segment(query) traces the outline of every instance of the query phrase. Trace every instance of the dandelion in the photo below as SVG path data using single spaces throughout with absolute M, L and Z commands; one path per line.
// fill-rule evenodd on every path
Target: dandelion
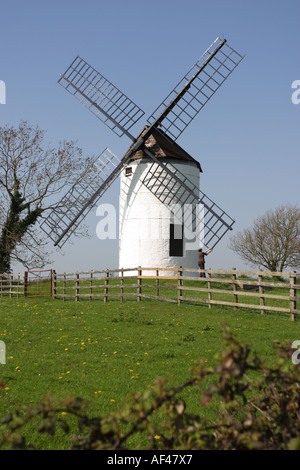
M 155 435 L 154 438 L 155 439 L 157 440 L 161 438 L 161 436 L 157 435 Z

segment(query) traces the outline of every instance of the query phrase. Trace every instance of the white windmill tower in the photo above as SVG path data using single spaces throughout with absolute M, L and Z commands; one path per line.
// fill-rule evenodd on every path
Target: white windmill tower
M 191 268 L 197 267 L 197 251 L 201 237 L 201 224 L 197 224 L 193 217 L 193 201 L 191 197 L 183 203 L 185 195 L 181 185 L 176 180 L 171 183 L 165 174 L 159 179 L 159 175 L 153 176 L 153 172 L 158 172 L 157 166 L 149 156 L 140 149 L 128 162 L 120 176 L 119 244 L 119 267 L 134 268 L 138 266 L 148 267 L 175 268 L 179 265 Z M 176 168 L 190 183 L 191 188 L 199 188 L 201 167 L 199 162 L 192 157 L 178 145 L 170 140 L 162 131 L 158 132 L 154 128 L 145 145 L 154 153 L 156 158 L 161 159 Z M 173 193 L 177 193 L 178 203 L 172 207 Z
M 77 57 L 59 80 L 60 84 L 119 136 L 126 135 L 132 140 L 132 144 L 120 161 L 108 148 L 100 154 L 44 220 L 41 227 L 57 246 L 62 247 L 116 178 L 121 174 L 119 235 L 120 241 L 120 267 L 172 267 L 180 265 L 191 267 L 195 266 L 195 250 L 199 247 L 214 248 L 228 230 L 232 230 L 233 219 L 228 215 L 199 189 L 200 164 L 175 142 L 189 124 L 238 65 L 243 57 L 230 47 L 225 39 L 217 38 L 148 119 L 147 124 L 136 138 L 129 131 L 145 113 L 116 87 L 82 59 Z

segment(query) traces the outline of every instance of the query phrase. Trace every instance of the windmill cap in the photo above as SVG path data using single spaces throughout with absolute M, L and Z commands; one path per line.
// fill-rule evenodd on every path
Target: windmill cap
M 173 158 L 179 160 L 192 162 L 192 163 L 196 164 L 200 172 L 202 172 L 201 164 L 183 149 L 174 141 L 169 137 L 161 130 L 153 129 L 153 130 L 150 136 L 146 141 L 145 146 L 151 150 L 157 158 L 163 157 L 166 158 Z M 145 158 L 146 156 L 143 151 L 144 150 L 139 150 L 132 156 L 131 160 Z M 140 137 L 147 128 L 147 126 L 145 126 L 140 134 L 137 139 Z

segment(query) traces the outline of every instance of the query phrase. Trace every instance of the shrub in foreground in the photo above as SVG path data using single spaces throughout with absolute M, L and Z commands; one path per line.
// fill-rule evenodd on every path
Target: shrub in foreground
M 244 345 L 225 328 L 224 333 L 225 348 L 214 368 L 208 368 L 202 360 L 192 368 L 190 380 L 173 388 L 168 387 L 166 379 L 158 379 L 152 387 L 143 392 L 132 395 L 120 410 L 107 416 L 89 417 L 88 406 L 81 398 L 68 397 L 65 401 L 58 401 L 48 396 L 39 405 L 32 407 L 23 407 L 3 418 L 2 425 L 5 429 L 0 441 L 0 449 L 32 449 L 23 435 L 27 423 L 34 423 L 37 433 L 48 433 L 50 446 L 52 437 L 60 427 L 70 438 L 70 450 L 133 449 L 138 447 L 131 444 L 133 436 L 142 433 L 147 436 L 147 444 L 143 449 L 184 450 L 246 450 L 250 449 L 275 450 L 300 449 L 300 399 L 299 392 L 300 366 L 294 365 L 291 360 L 292 351 L 284 345 L 274 344 L 279 356 L 275 365 L 266 364 L 245 345 Z M 218 409 L 218 416 L 213 421 L 199 414 L 189 414 L 182 396 L 183 390 L 196 387 L 199 399 L 199 411 L 213 403 Z M 78 423 L 78 431 L 74 434 L 69 425 L 71 416 Z

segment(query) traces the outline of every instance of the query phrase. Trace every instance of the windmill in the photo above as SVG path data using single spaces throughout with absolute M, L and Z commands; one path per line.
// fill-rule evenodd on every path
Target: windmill
M 41 228 L 52 240 L 55 246 L 62 247 L 79 226 L 90 211 L 120 174 L 121 176 L 120 215 L 120 246 L 119 250 L 120 266 L 128 267 L 149 264 L 163 267 L 163 263 L 168 267 L 182 264 L 185 234 L 189 232 L 196 236 L 198 246 L 213 249 L 234 224 L 234 220 L 210 198 L 199 189 L 200 164 L 179 146 L 176 141 L 183 132 L 239 64 L 243 57 L 228 45 L 226 39 L 217 38 L 189 70 L 162 103 L 156 108 L 136 138 L 131 132 L 132 127 L 141 119 L 145 112 L 101 74 L 81 58 L 77 56 L 65 73 L 60 76 L 59 84 L 77 99 L 114 132 L 120 137 L 126 135 L 132 142 L 121 160 L 107 148 L 91 162 L 89 166 L 42 223 Z M 138 234 L 133 221 L 139 219 L 142 205 L 146 206 L 146 213 L 156 202 L 163 215 L 156 216 L 156 223 L 161 225 L 162 219 L 168 219 L 154 245 L 149 246 L 149 239 L 141 250 L 136 249 L 134 237 Z M 188 212 L 182 224 L 182 207 L 188 208 Z M 153 249 L 159 245 L 158 239 L 162 243 L 157 250 L 158 258 L 153 257 Z M 146 257 L 148 252 L 152 252 L 151 259 Z M 137 257 L 133 257 L 133 252 L 138 253 Z M 190 260 L 186 257 L 188 265 Z

